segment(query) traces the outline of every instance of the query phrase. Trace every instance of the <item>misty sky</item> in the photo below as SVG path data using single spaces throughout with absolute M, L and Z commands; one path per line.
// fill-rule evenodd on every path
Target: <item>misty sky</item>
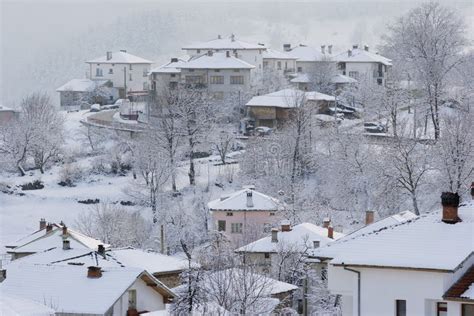
M 361 1 L 357 0 L 337 1 L 197 1 L 41 1 L 1 1 L 1 78 L 0 105 L 15 106 L 25 94 L 36 91 L 47 91 L 57 104 L 58 96 L 54 89 L 73 78 L 83 78 L 87 69 L 84 61 L 103 55 L 109 50 L 127 49 L 131 53 L 153 60 L 159 64 L 165 62 L 171 57 L 182 54 L 180 47 L 194 41 L 212 39 L 219 34 L 226 35 L 234 32 L 241 39 L 265 43 L 280 50 L 283 43 L 297 44 L 302 43 L 318 47 L 322 44 L 334 44 L 336 49 L 345 50 L 354 43 L 367 44 L 375 49 L 388 23 L 422 1 Z M 465 17 L 468 24 L 468 36 L 471 40 L 474 28 L 474 10 L 472 1 L 440 1 L 446 5 L 452 7 Z

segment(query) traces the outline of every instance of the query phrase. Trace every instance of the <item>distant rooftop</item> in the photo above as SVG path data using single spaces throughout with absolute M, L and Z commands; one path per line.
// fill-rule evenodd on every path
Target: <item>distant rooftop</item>
M 147 60 L 143 58 L 136 56 L 126 52 L 127 51 L 119 51 L 117 52 L 109 52 L 102 56 L 91 60 L 87 61 L 87 63 L 100 63 L 133 64 L 152 64 L 152 61 Z
M 281 202 L 274 198 L 254 190 L 248 189 L 243 189 L 227 195 L 224 195 L 220 198 L 212 201 L 208 203 L 208 206 L 211 211 L 228 210 L 238 211 L 251 210 L 256 210 L 275 211 L 280 210 L 283 206 Z M 247 206 L 247 193 L 251 192 L 252 196 L 252 202 L 253 206 Z
M 109 80 L 103 80 L 77 79 L 73 79 L 68 82 L 55 90 L 58 92 L 70 91 L 73 92 L 87 92 L 92 91 L 98 87 L 99 87 L 106 84 Z
M 227 37 L 223 37 L 219 35 L 217 38 L 207 41 L 194 43 L 194 44 L 187 45 L 182 48 L 183 50 L 198 49 L 206 50 L 207 49 L 213 50 L 218 49 L 227 49 L 234 50 L 232 49 L 242 50 L 265 49 L 266 47 L 265 45 L 256 43 L 250 43 L 239 40 L 235 35 L 231 35 Z
M 291 50 L 285 53 L 292 57 L 297 58 L 297 61 L 304 62 L 311 62 L 328 60 L 334 55 L 327 53 L 323 54 L 320 49 L 309 46 L 304 45 L 300 45 L 291 49 Z
M 189 59 L 189 56 L 181 56 L 183 57 L 176 58 L 172 58 L 171 61 L 158 67 L 152 68 L 154 69 L 150 70 L 150 74 L 153 73 L 180 73 L 181 69 L 176 67 L 184 66 Z
M 193 58 L 186 63 L 181 64 L 183 65 L 176 66 L 176 68 L 181 69 L 252 69 L 256 67 L 242 60 L 231 55 L 227 56 L 227 53 L 213 53 L 210 55 L 207 54 Z
M 391 60 L 382 56 L 377 53 L 370 52 L 368 47 L 367 50 L 358 48 L 354 48 L 349 51 L 342 52 L 334 56 L 334 60 L 341 62 L 376 62 L 381 63 L 388 66 L 392 65 Z M 349 52 L 350 51 L 350 55 Z
M 262 53 L 263 59 L 284 59 L 293 60 L 297 59 L 297 58 L 285 52 L 282 52 L 269 48 L 267 50 Z
M 305 92 L 303 91 L 291 88 L 288 88 L 264 95 L 260 96 L 255 96 L 245 105 L 248 106 L 275 107 L 286 108 L 292 108 L 296 106 L 296 104 L 303 95 L 306 100 L 319 101 L 334 101 L 335 97 L 314 91 Z

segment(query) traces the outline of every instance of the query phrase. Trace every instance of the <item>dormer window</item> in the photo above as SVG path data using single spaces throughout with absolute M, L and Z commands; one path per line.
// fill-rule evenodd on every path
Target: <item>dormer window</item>
M 233 212 L 228 212 L 227 211 L 226 216 L 233 216 Z

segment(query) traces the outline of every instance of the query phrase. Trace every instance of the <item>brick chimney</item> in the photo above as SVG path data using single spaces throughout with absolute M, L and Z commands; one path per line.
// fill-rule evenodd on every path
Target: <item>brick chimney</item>
M 291 225 L 289 221 L 282 221 L 281 226 L 281 231 L 284 232 L 288 232 L 292 230 L 291 227 Z
M 46 228 L 46 220 L 43 218 L 41 218 L 39 224 L 39 229 L 42 230 L 42 229 Z
M 374 221 L 374 211 L 366 211 L 365 221 L 365 225 L 369 225 L 373 223 Z
M 49 223 L 46 225 L 46 233 L 50 233 L 48 232 L 52 231 L 53 226 L 51 225 L 53 224 Z
M 441 201 L 443 209 L 442 214 L 442 221 L 449 224 L 454 224 L 461 221 L 461 220 L 458 216 L 458 208 L 460 200 L 460 196 L 456 193 L 448 192 L 443 192 L 441 195 Z
M 68 234 L 68 229 L 66 225 L 64 224 L 62 228 L 62 233 L 63 237 L 66 237 Z
M 107 52 L 106 53 L 106 60 L 111 60 L 112 58 L 112 53 L 113 52 L 109 51 Z
M 323 228 L 328 228 L 330 224 L 331 220 L 328 218 L 324 218 L 323 221 Z
M 287 52 L 290 51 L 291 51 L 291 44 L 283 44 L 283 51 Z
M 100 278 L 102 276 L 102 272 L 100 267 L 94 266 L 90 266 L 88 267 L 87 276 L 89 278 Z
M 325 48 L 327 47 L 325 45 L 321 45 L 321 53 L 324 54 L 326 53 Z
M 251 190 L 248 190 L 246 194 L 247 197 L 246 204 L 247 207 L 254 207 L 253 200 L 253 194 Z
M 272 228 L 271 233 L 271 242 L 273 243 L 277 243 L 278 241 L 278 229 L 276 228 Z
M 333 225 L 329 225 L 328 229 L 327 227 L 328 233 L 328 238 L 333 239 L 334 230 L 332 226 Z
M 328 54 L 332 54 L 332 49 L 333 45 L 328 45 Z
M 104 245 L 100 244 L 98 246 L 98 254 L 105 258 L 105 249 Z
M 64 239 L 63 242 L 63 250 L 68 250 L 72 249 L 70 247 L 70 241 L 68 239 Z

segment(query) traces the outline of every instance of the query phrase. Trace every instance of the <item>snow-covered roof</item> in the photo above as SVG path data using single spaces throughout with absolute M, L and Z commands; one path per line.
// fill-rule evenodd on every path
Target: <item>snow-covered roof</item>
M 298 58 L 293 56 L 292 56 L 284 52 L 280 52 L 280 51 L 269 48 L 267 50 L 262 53 L 263 60 L 264 59 L 284 59 L 295 60 Z
M 98 87 L 99 87 L 106 84 L 109 80 L 105 80 L 101 79 L 100 80 L 80 79 L 72 79 L 65 84 L 56 89 L 57 92 L 69 91 L 78 92 L 87 92 L 92 91 Z
M 463 275 L 453 284 L 451 286 L 446 292 L 443 296 L 443 299 L 447 300 L 466 301 L 474 302 L 474 265 L 471 265 Z
M 209 202 L 208 206 L 211 211 L 254 211 L 258 210 L 269 211 L 275 211 L 280 210 L 283 206 L 281 202 L 274 198 L 254 190 L 248 189 L 243 189 L 229 195 L 225 195 L 218 199 Z M 247 195 L 248 191 L 252 193 L 252 198 L 253 206 L 247 206 Z
M 256 96 L 252 98 L 249 102 L 247 102 L 246 106 L 261 106 L 273 107 L 290 108 L 294 107 L 299 103 L 297 102 L 301 97 L 302 99 L 303 93 L 306 100 L 315 101 L 334 101 L 335 97 L 314 91 L 305 92 L 296 89 L 288 88 L 264 95 L 260 96 Z
M 338 54 L 334 56 L 334 60 L 338 62 L 374 62 L 381 63 L 385 65 L 392 65 L 391 60 L 380 55 L 372 52 L 357 48 L 358 49 L 352 49 L 350 56 L 347 51 Z
M 17 112 L 18 110 L 13 109 L 2 105 L 0 105 L 0 112 L 5 111 L 13 112 Z
M 186 63 L 189 59 L 189 57 L 180 57 L 182 58 L 177 58 L 177 61 L 171 61 L 158 67 L 152 69 L 149 73 L 180 73 L 181 69 L 176 67 L 181 66 L 186 64 Z
M 362 233 L 356 231 L 354 237 L 349 235 L 339 241 L 330 244 L 313 252 L 316 257 L 332 258 L 331 264 L 337 264 L 402 268 L 427 269 L 447 271 L 455 271 L 465 259 L 473 254 L 474 236 L 473 232 L 474 222 L 474 201 L 469 201 L 459 207 L 458 213 L 462 221 L 455 224 L 449 224 L 442 222 L 442 211 L 436 211 L 397 223 L 391 223 L 370 232 Z
M 303 223 L 292 227 L 291 231 L 279 231 L 277 234 L 277 242 L 271 242 L 271 236 L 267 236 L 242 247 L 236 250 L 238 252 L 278 252 L 279 249 L 291 249 L 303 252 L 309 248 L 313 248 L 313 241 L 319 241 L 321 247 L 336 240 L 344 236 L 345 235 L 337 232 L 333 232 L 334 239 L 328 238 L 328 229 L 309 223 Z
M 0 290 L 27 299 L 42 303 L 46 302 L 58 312 L 84 314 L 105 314 L 137 279 L 146 277 L 147 282 L 155 283 L 157 287 L 173 296 L 172 292 L 153 277 L 141 269 L 133 268 L 103 268 L 101 278 L 87 278 L 87 272 L 88 268 L 84 266 L 64 265 L 24 265 L 9 266 L 7 278 L 0 285 Z
M 110 59 L 107 59 L 107 54 L 97 58 L 87 61 L 87 63 L 103 63 L 126 64 L 152 64 L 153 62 L 149 60 L 139 57 L 123 51 L 120 51 L 116 52 L 112 52 L 112 55 Z
M 228 37 L 224 37 L 218 36 L 218 38 L 203 42 L 199 42 L 182 47 L 183 50 L 198 49 L 206 50 L 207 49 L 213 50 L 218 49 L 244 50 L 265 49 L 265 45 L 256 43 L 250 43 L 239 40 L 233 34 Z
M 186 63 L 181 64 L 183 65 L 176 66 L 176 68 L 181 69 L 185 68 L 186 69 L 251 69 L 256 67 L 240 59 L 230 55 L 229 57 L 224 53 L 214 53 L 211 55 L 206 54 L 191 59 Z
M 45 228 L 31 235 L 27 236 L 24 243 L 17 243 L 16 247 L 8 251 L 10 253 L 35 253 L 58 247 L 62 247 L 63 236 L 62 225 L 54 225 L 50 232 L 46 232 Z M 101 243 L 106 247 L 110 246 L 101 241 L 85 235 L 70 228 L 67 229 L 68 234 L 68 238 L 70 241 L 70 247 L 73 249 L 89 249 L 96 250 Z
M 310 62 L 328 60 L 332 57 L 332 54 L 326 53 L 328 54 L 323 54 L 320 49 L 315 48 L 309 46 L 301 45 L 291 49 L 290 51 L 286 52 L 288 55 L 298 59 L 297 60 L 297 61 L 306 62 Z
M 13 296 L 9 293 L 1 291 L 0 300 L 0 315 L 9 316 L 50 316 L 55 315 L 55 311 L 52 309 L 44 305 L 28 299 L 22 298 L 17 296 Z

